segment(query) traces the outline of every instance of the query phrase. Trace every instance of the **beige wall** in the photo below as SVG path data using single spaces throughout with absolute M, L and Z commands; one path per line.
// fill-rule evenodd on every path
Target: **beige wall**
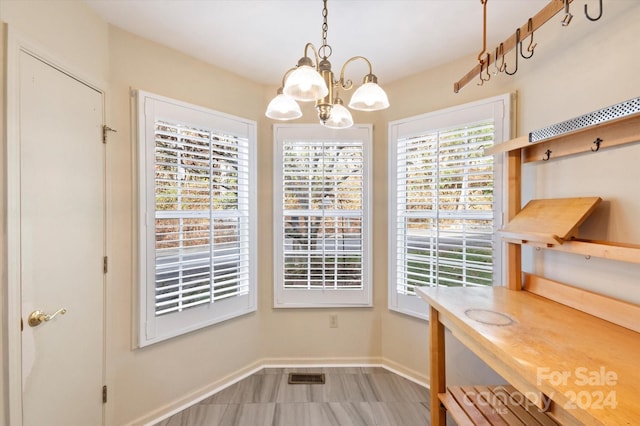
M 0 356 L 0 377 L 2 377 L 0 384 L 0 421 L 3 425 L 8 423 L 7 417 L 6 400 L 8 396 L 8 384 L 6 380 L 8 374 L 7 357 L 6 351 L 8 347 L 7 336 L 5 332 L 6 298 L 6 284 L 7 280 L 6 275 L 6 244 L 7 238 L 4 202 L 6 195 L 4 168 L 5 161 L 4 136 L 5 132 L 4 115 L 4 102 L 0 102 L 0 134 L 0 138 L 3 142 L 2 149 L 0 149 L 0 171 L 2 171 L 2 184 L 0 184 L 0 217 L 0 248 Z M 2 89 L 1 93 L 6 93 L 4 69 L 5 62 L 4 49 L 0 53 L 0 82 Z M 5 39 L 4 28 L 0 27 L 0 40 L 0 46 L 4 46 Z M 0 10 L 0 25 L 1 27 L 3 21 L 1 8 Z M 5 99 L 1 95 L 0 100 Z
M 276 94 L 276 87 L 265 89 L 263 101 L 259 106 L 261 118 L 259 140 L 260 157 L 259 170 L 259 207 L 260 211 L 259 228 L 260 235 L 259 246 L 259 276 L 264 279 L 260 284 L 260 309 L 265 316 L 263 342 L 264 356 L 272 363 L 303 362 L 332 362 L 337 363 L 360 362 L 380 362 L 380 346 L 379 319 L 384 303 L 379 290 L 374 291 L 374 308 L 334 309 L 273 309 L 273 302 L 273 163 L 273 148 L 272 121 L 262 117 L 267 104 Z M 303 118 L 296 122 L 317 123 L 317 115 L 311 103 L 302 105 Z M 380 193 L 374 180 L 374 197 L 373 202 L 376 207 L 385 195 Z M 329 328 L 329 314 L 338 314 L 338 328 Z M 374 233 L 374 259 L 379 259 L 386 255 L 379 251 Z M 366 114 L 359 118 L 361 123 L 372 122 Z M 373 218 L 374 228 L 378 228 L 379 218 L 376 213 Z M 373 132 L 376 139 L 381 133 L 377 127 Z M 374 148 L 374 161 L 378 160 L 377 155 L 378 151 Z M 373 262 L 376 269 L 379 262 Z
M 640 54 L 640 40 L 637 33 L 640 16 L 640 2 L 620 0 L 605 2 L 603 19 L 591 24 L 579 10 L 568 28 L 562 27 L 557 16 L 534 34 L 538 45 L 533 58 L 529 60 L 520 59 L 518 73 L 514 76 L 499 74 L 479 88 L 474 80 L 457 94 L 452 93 L 453 83 L 467 73 L 477 62 L 475 56 L 462 59 L 430 71 L 385 86 L 392 104 L 381 119 L 383 123 L 505 93 L 518 92 L 517 136 L 623 101 L 640 96 Z M 640 143 L 593 154 L 525 166 L 523 202 L 533 198 L 597 195 L 607 201 L 581 229 L 583 237 L 640 244 L 640 227 L 637 220 L 640 215 L 640 166 Z M 555 253 L 532 253 L 527 250 L 523 267 L 528 271 L 536 272 L 557 280 L 591 289 L 640 304 L 640 266 Z M 408 368 L 427 374 L 427 323 L 384 310 L 382 317 L 382 357 L 400 362 Z M 456 382 L 477 374 L 479 381 L 492 377 L 458 345 L 452 345 L 453 354 L 448 359 L 448 367 Z M 417 336 L 423 336 L 416 355 L 407 350 L 416 340 Z M 508 69 L 513 70 L 513 52 L 507 55 Z M 385 238 L 381 228 L 376 228 L 376 238 Z
M 127 423 L 223 379 L 254 364 L 261 356 L 262 312 L 251 314 L 141 349 L 132 350 L 132 330 L 136 323 L 137 303 L 133 290 L 137 285 L 135 263 L 136 257 L 135 238 L 137 228 L 135 220 L 135 194 L 131 192 L 136 180 L 133 155 L 136 149 L 130 93 L 130 89 L 139 89 L 255 120 L 259 119 L 262 113 L 262 87 L 184 55 L 111 26 L 109 36 L 110 80 L 109 125 L 119 131 L 110 138 L 108 148 L 110 201 L 109 214 L 111 221 L 109 256 L 111 261 L 108 294 L 108 374 L 114 402 L 108 405 L 110 424 L 119 425 Z M 265 284 L 261 278 L 259 285 Z
M 267 88 L 105 24 L 80 2 L 56 1 L 2 1 L 0 17 L 92 81 L 104 82 L 107 93 L 107 124 L 119 131 L 111 136 L 108 146 L 108 253 L 110 257 L 107 297 L 107 383 L 111 389 L 107 413 L 108 425 L 122 425 L 149 418 L 258 365 L 263 361 L 272 363 L 307 362 L 381 362 L 424 381 L 428 376 L 427 322 L 387 310 L 387 122 L 507 92 L 518 92 L 518 135 L 575 116 L 640 95 L 637 28 L 640 17 L 638 1 L 606 1 L 603 20 L 590 24 L 578 13 L 567 29 L 552 21 L 535 34 L 538 45 L 534 58 L 520 63 L 520 71 L 512 78 L 501 74 L 479 88 L 473 82 L 456 95 L 452 93 L 452 83 L 474 65 L 475 57 L 468 57 L 439 68 L 385 86 L 393 107 L 381 113 L 354 115 L 357 122 L 374 124 L 374 212 L 373 223 L 374 307 L 361 309 L 273 309 L 272 201 L 273 151 L 271 122 L 263 117 L 264 106 L 275 94 L 275 87 Z M 133 157 L 135 146 L 130 89 L 141 89 L 258 121 L 259 289 L 258 312 L 139 350 L 132 349 L 135 323 L 135 206 Z M 640 214 L 640 197 L 632 182 L 640 182 L 640 146 L 635 145 L 578 158 L 525 167 L 525 198 L 595 194 L 610 201 L 594 223 L 587 222 L 585 231 L 596 238 L 640 243 L 640 228 L 633 222 Z M 561 256 L 559 260 L 528 252 L 525 267 L 574 284 L 594 288 L 640 303 L 638 285 L 639 268 L 611 262 Z M 489 381 L 497 378 L 448 335 L 452 347 L 448 367 L 456 380 Z M 329 329 L 329 313 L 338 313 L 339 328 Z M 312 107 L 305 106 L 305 121 L 315 122 Z M 4 212 L 5 196 L 1 197 L 0 219 Z

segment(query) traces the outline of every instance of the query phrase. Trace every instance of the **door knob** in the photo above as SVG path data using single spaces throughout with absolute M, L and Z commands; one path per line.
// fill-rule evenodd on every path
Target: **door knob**
M 28 319 L 28 323 L 31 327 L 35 327 L 39 325 L 43 322 L 46 322 L 51 320 L 59 314 L 63 315 L 67 312 L 66 308 L 62 308 L 50 315 L 43 312 L 39 310 L 34 311 L 29 315 Z

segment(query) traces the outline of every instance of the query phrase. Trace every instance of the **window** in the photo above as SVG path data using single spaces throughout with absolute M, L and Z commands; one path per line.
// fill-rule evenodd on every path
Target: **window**
M 495 231 L 501 224 L 501 169 L 492 156 L 482 154 L 485 148 L 509 138 L 510 95 L 490 99 L 390 123 L 389 128 L 390 158 L 390 171 L 389 308 L 427 319 L 427 306 L 416 298 L 415 288 L 422 286 L 488 286 L 501 282 L 501 245 L 495 241 Z
M 369 282 L 369 199 L 371 126 L 356 126 L 349 129 L 333 130 L 317 125 L 275 125 L 274 130 L 275 152 L 274 205 L 275 307 L 312 307 L 371 306 L 371 286 Z
M 144 346 L 256 310 L 255 187 L 255 122 L 139 91 L 138 95 L 139 165 L 139 246 L 140 314 L 139 345 Z

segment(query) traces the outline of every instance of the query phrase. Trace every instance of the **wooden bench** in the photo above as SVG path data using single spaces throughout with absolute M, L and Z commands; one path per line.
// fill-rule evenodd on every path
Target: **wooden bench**
M 471 424 L 480 426 L 493 425 L 516 426 L 557 426 L 558 424 L 544 411 L 531 403 L 526 396 L 510 385 L 498 385 L 496 386 L 451 386 L 447 388 L 447 392 L 438 399 L 442 402 L 459 424 Z
M 432 425 L 443 425 L 445 411 L 449 412 L 459 425 L 516 424 L 523 410 L 534 416 L 540 411 L 548 418 L 560 424 L 593 425 L 640 425 L 640 371 L 636 362 L 640 345 L 640 332 L 611 322 L 621 317 L 639 327 L 640 307 L 628 303 L 550 281 L 540 277 L 526 275 L 525 287 L 537 291 L 546 286 L 556 286 L 559 293 L 570 297 L 565 304 L 546 298 L 527 290 L 515 291 L 502 287 L 484 288 L 420 288 L 417 292 L 430 304 Z M 459 340 L 499 374 L 527 399 L 513 398 L 513 404 L 493 410 L 485 406 L 474 408 L 473 399 L 463 398 L 464 387 L 446 387 L 444 333 L 445 326 Z M 605 307 L 609 321 L 569 306 L 587 301 Z

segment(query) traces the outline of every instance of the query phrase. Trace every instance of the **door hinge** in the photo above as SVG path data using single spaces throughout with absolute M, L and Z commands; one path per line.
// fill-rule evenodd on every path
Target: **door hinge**
M 108 271 L 108 258 L 109 257 L 105 256 L 103 258 L 103 272 L 105 275 Z
M 110 132 L 116 132 L 118 131 L 105 125 L 103 125 L 102 128 L 103 129 L 102 136 L 103 144 L 106 144 L 107 142 L 107 133 Z
M 107 403 L 107 387 L 105 384 L 102 389 L 102 401 L 103 403 Z

